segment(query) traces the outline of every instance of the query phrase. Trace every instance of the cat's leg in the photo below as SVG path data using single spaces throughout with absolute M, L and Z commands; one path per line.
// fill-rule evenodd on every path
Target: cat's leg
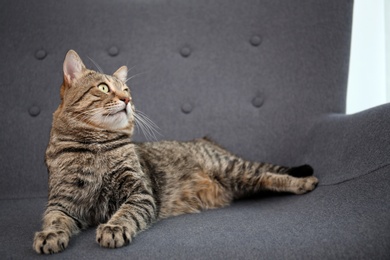
M 116 248 L 124 246 L 130 243 L 133 237 L 139 232 L 147 228 L 152 222 L 156 220 L 157 211 L 156 207 L 156 203 L 151 190 L 147 188 L 142 179 L 138 180 L 131 180 L 124 184 L 122 188 L 124 191 L 128 191 L 129 196 L 125 198 L 123 203 L 107 223 L 98 225 L 96 236 L 96 241 L 103 247 L 112 248 Z
M 281 192 L 288 192 L 296 194 L 303 194 L 308 192 L 314 190 L 318 183 L 318 179 L 314 176 L 304 177 L 294 177 L 287 174 L 280 174 L 269 172 L 265 172 L 260 179 L 260 185 L 261 189 L 274 191 Z
M 45 213 L 43 220 L 43 230 L 36 233 L 34 239 L 33 248 L 37 253 L 44 254 L 50 254 L 60 252 L 64 250 L 68 245 L 70 237 L 74 234 L 78 233 L 82 226 L 80 222 L 76 219 L 72 217 L 67 213 L 65 211 L 61 210 L 52 209 L 48 208 Z
M 317 178 L 313 176 L 313 168 L 308 165 L 304 165 L 296 167 L 288 168 L 290 167 L 272 166 L 280 169 L 277 171 L 268 171 L 263 174 L 261 178 L 260 183 L 262 189 L 281 192 L 288 192 L 296 194 L 303 194 L 313 190 L 317 186 L 318 182 Z
M 200 148 L 198 154 L 210 177 L 210 179 L 226 189 L 225 194 L 232 193 L 232 197 L 237 198 L 263 190 L 269 190 L 283 192 L 289 192 L 297 194 L 305 193 L 314 189 L 318 183 L 318 179 L 312 176 L 314 171 L 310 165 L 304 165 L 297 167 L 287 167 L 275 165 L 267 163 L 262 163 L 247 161 L 230 153 L 218 145 L 207 139 L 200 139 L 197 143 Z
M 281 192 L 288 192 L 296 194 L 302 194 L 314 190 L 318 183 L 318 179 L 312 175 L 314 170 L 309 165 L 305 165 L 291 168 L 269 164 L 246 161 L 239 158 L 235 158 L 230 160 L 225 169 L 226 175 L 230 177 L 232 190 L 237 198 L 238 197 L 262 190 L 267 190 Z

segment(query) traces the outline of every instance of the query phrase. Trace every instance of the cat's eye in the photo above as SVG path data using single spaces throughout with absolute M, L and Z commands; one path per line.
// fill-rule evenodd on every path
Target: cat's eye
M 104 93 L 108 93 L 110 90 L 108 86 L 106 84 L 102 83 L 98 85 L 98 89 Z
M 123 91 L 128 92 L 130 91 L 128 90 L 130 89 L 126 88 L 124 89 L 123 90 Z

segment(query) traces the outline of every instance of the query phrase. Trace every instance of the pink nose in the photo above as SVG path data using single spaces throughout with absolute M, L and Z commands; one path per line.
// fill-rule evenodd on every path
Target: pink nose
M 127 98 L 121 99 L 121 101 L 125 102 L 126 105 L 129 103 L 130 99 L 126 97 Z

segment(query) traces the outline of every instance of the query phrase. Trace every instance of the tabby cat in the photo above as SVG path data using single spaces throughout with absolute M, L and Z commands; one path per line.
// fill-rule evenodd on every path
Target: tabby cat
M 43 254 L 57 253 L 65 249 L 68 245 L 71 236 L 88 227 L 97 225 L 96 240 L 101 247 L 116 248 L 129 244 L 133 237 L 156 221 L 170 216 L 227 206 L 235 199 L 262 190 L 267 190 L 300 194 L 313 190 L 319 181 L 312 176 L 313 170 L 307 165 L 291 168 L 262 163 L 246 161 L 232 154 L 206 138 L 186 142 L 166 141 L 135 144 L 131 140 L 137 115 L 128 86 L 126 85 L 128 69 L 124 66 L 118 69 L 112 76 L 87 69 L 76 52 L 71 49 L 66 55 L 63 67 L 64 79 L 60 92 L 61 103 L 53 116 L 53 122 L 45 159 L 49 174 L 49 189 L 48 202 L 43 221 L 43 230 L 35 234 L 33 247 L 36 252 Z

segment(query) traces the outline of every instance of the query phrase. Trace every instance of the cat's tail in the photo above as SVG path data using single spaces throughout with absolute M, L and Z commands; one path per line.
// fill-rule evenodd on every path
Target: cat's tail
M 300 166 L 290 168 L 287 170 L 287 174 L 294 177 L 298 177 L 299 178 L 312 176 L 314 171 L 312 167 L 309 165 L 305 164 Z

